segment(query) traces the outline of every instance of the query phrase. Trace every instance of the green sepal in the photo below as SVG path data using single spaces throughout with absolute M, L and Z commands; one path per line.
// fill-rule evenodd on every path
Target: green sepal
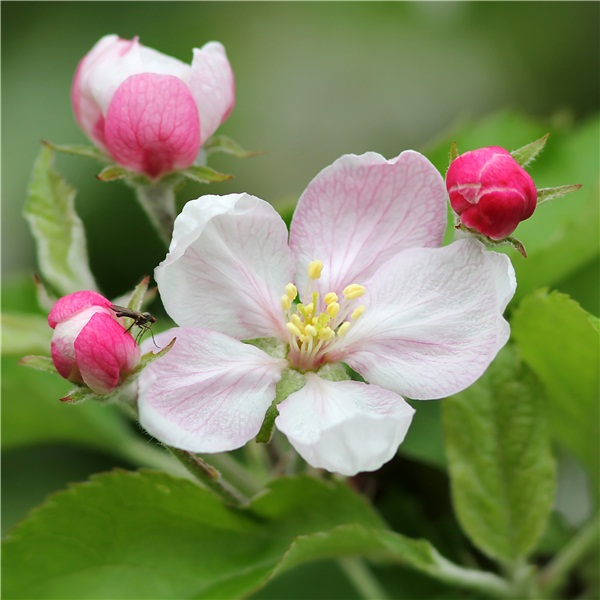
M 103 163 L 111 163 L 111 158 L 94 146 L 86 145 L 80 145 L 76 144 L 72 145 L 62 145 L 54 144 L 48 141 L 41 142 L 47 147 L 57 152 L 86 157 L 91 158 Z
M 60 399 L 63 403 L 78 404 L 83 402 L 92 400 L 104 404 L 120 401 L 132 402 L 135 398 L 136 390 L 131 385 L 147 365 L 169 352 L 177 339 L 175 337 L 167 346 L 156 353 L 149 352 L 141 356 L 139 364 L 129 373 L 123 383 L 110 393 L 101 395 L 94 392 L 86 386 L 82 385 L 78 385 L 73 391 L 66 396 Z
M 549 132 L 542 137 L 535 141 L 509 153 L 521 167 L 525 167 L 533 161 L 543 149 L 550 135 Z
M 305 375 L 293 369 L 287 369 L 282 373 L 282 377 L 277 385 L 275 398 L 267 411 L 262 425 L 255 439 L 256 443 L 269 443 L 273 434 L 275 420 L 279 414 L 277 406 L 289 396 L 304 387 L 305 381 Z
M 456 142 L 454 140 L 451 145 L 449 155 L 449 163 L 452 163 L 459 155 Z
M 472 237 L 476 238 L 488 247 L 494 249 L 503 246 L 509 245 L 519 252 L 524 258 L 527 258 L 527 253 L 523 244 L 521 241 L 514 237 L 507 237 L 501 240 L 494 240 L 483 234 L 467 227 L 464 224 L 460 223 L 454 227 L 455 229 L 467 234 Z
M 249 158 L 263 154 L 264 154 L 264 151 L 248 151 L 244 149 L 232 139 L 228 137 L 220 135 L 221 136 L 213 136 L 204 144 L 203 149 L 207 155 L 215 153 L 225 153 L 240 158 Z
M 258 338 L 243 340 L 244 343 L 254 346 L 260 349 L 270 356 L 276 358 L 285 358 L 287 353 L 287 345 L 278 338 L 272 337 L 274 338 Z
M 334 382 L 343 381 L 352 379 L 345 366 L 341 363 L 336 363 L 332 364 L 326 364 L 318 370 L 317 375 L 322 379 Z
M 98 174 L 96 176 L 97 179 L 104 182 L 108 182 L 117 180 L 128 179 L 137 177 L 137 174 L 133 175 L 131 171 L 117 165 L 108 165 Z
M 130 374 L 127 379 L 127 382 L 129 382 L 137 377 L 146 366 L 155 360 L 159 359 L 172 349 L 177 339 L 174 337 L 167 346 L 155 353 L 151 351 L 141 356 L 140 362 Z
M 229 174 L 221 173 L 209 167 L 201 165 L 193 166 L 179 171 L 180 174 L 193 181 L 202 183 L 223 182 L 233 178 L 233 175 Z
M 550 200 L 560 198 L 568 194 L 578 190 L 583 186 L 580 184 L 575 184 L 573 185 L 567 185 L 550 188 L 542 188 L 537 190 L 537 205 L 539 205 Z
M 51 358 L 44 356 L 33 355 L 29 355 L 22 358 L 19 362 L 19 364 L 32 368 L 36 370 L 53 374 L 57 374 L 57 371 Z
M 114 304 L 127 307 L 128 308 L 135 311 L 140 311 L 142 307 L 156 297 L 156 291 L 155 289 L 148 291 L 148 287 L 150 279 L 150 276 L 145 276 L 135 288 L 129 293 L 119 297 L 114 300 Z
M 75 200 L 76 192 L 54 168 L 54 151 L 49 147 L 43 145 L 34 165 L 24 209 L 24 213 L 36 242 L 38 262 L 42 276 L 59 295 L 64 295 L 81 290 L 96 290 L 97 286 L 88 263 L 85 233 L 82 223 L 75 209 Z

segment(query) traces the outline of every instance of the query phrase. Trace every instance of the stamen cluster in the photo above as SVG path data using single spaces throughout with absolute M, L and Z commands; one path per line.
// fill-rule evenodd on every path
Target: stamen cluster
M 344 287 L 341 300 L 335 292 L 328 292 L 322 298 L 319 292 L 315 290 L 313 282 L 321 277 L 323 262 L 316 260 L 308 264 L 309 285 L 305 297 L 311 300 L 307 303 L 294 303 L 299 297 L 297 287 L 291 283 L 287 285 L 281 301 L 289 334 L 289 352 L 288 359 L 293 367 L 303 371 L 318 369 L 326 360 L 326 354 L 336 339 L 345 335 L 352 325 L 363 313 L 365 309 L 364 305 L 355 306 L 355 300 L 364 295 L 366 288 L 358 284 L 351 284 Z

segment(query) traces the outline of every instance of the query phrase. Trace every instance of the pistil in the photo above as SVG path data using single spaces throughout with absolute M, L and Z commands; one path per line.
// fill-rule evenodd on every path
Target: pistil
M 281 297 L 281 304 L 286 320 L 286 325 L 289 335 L 289 359 L 292 367 L 303 371 L 316 370 L 326 361 L 326 354 L 330 350 L 336 339 L 346 334 L 352 325 L 365 311 L 365 305 L 355 306 L 355 300 L 365 294 L 367 288 L 358 284 L 352 284 L 343 289 L 341 301 L 336 292 L 328 292 L 321 298 L 320 293 L 315 290 L 314 282 L 321 277 L 323 266 L 321 261 L 316 260 L 310 262 L 308 266 L 309 283 L 306 295 L 309 303 L 294 302 L 300 299 L 295 284 L 289 283 L 285 289 L 286 294 Z

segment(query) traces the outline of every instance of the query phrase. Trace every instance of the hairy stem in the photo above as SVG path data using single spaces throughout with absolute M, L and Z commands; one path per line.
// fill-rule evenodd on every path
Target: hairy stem
M 223 480 L 220 473 L 212 466 L 198 456 L 190 452 L 163 445 L 167 450 L 185 466 L 188 471 L 194 475 L 197 480 L 220 496 L 227 504 L 234 506 L 241 506 L 247 503 L 248 499 L 229 484 Z
M 569 542 L 539 574 L 538 579 L 539 586 L 549 595 L 557 591 L 564 582 L 569 573 L 579 562 L 583 557 L 597 547 L 600 536 L 600 515 L 597 515 L 588 522 Z
M 173 183 L 159 182 L 151 184 L 137 184 L 134 186 L 138 200 L 164 243 L 168 246 L 170 243 L 173 231 L 175 216 L 175 196 Z

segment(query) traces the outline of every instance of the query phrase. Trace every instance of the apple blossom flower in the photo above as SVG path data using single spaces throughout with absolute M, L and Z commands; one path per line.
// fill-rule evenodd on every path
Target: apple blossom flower
M 250 195 L 205 196 L 187 203 L 176 221 L 170 252 L 154 273 L 165 308 L 180 327 L 157 336 L 158 344 L 177 336 L 172 352 L 143 370 L 138 397 L 141 425 L 164 443 L 193 452 L 221 452 L 240 447 L 257 435 L 280 383 L 292 372 L 304 383 L 279 404 L 275 425 L 309 464 L 346 475 L 377 468 L 393 457 L 409 426 L 414 411 L 401 395 L 416 399 L 443 398 L 474 383 L 508 339 L 509 327 L 501 315 L 516 288 L 514 272 L 507 256 L 487 251 L 479 241 L 468 238 L 440 248 L 446 225 L 446 196 L 442 177 L 425 157 L 411 150 L 389 161 L 376 153 L 343 156 L 315 177 L 301 196 L 288 233 L 283 220 L 267 202 Z M 343 363 L 357 372 L 369 383 L 348 380 Z
M 452 208 L 460 217 L 461 223 L 468 228 L 483 234 L 493 240 L 500 240 L 509 236 L 521 221 L 529 218 L 535 210 L 537 199 L 537 189 L 532 179 L 507 150 L 500 147 L 487 147 L 464 153 L 451 162 L 446 177 L 446 185 Z
M 54 330 L 51 345 L 51 354 L 54 365 L 61 376 L 76 383 L 83 383 L 96 393 L 102 395 L 111 393 L 137 365 L 140 359 L 140 348 L 111 309 L 111 302 L 95 291 L 79 291 L 60 298 L 54 305 L 48 316 L 48 323 Z
M 191 66 L 140 44 L 137 39 L 127 41 L 113 34 L 102 38 L 79 63 L 72 86 L 72 102 L 77 122 L 86 135 L 102 150 L 109 153 L 118 164 L 155 179 L 168 172 L 189 167 L 194 163 L 202 145 L 229 115 L 233 108 L 235 95 L 233 74 L 222 44 L 211 41 L 199 49 L 194 49 Z

